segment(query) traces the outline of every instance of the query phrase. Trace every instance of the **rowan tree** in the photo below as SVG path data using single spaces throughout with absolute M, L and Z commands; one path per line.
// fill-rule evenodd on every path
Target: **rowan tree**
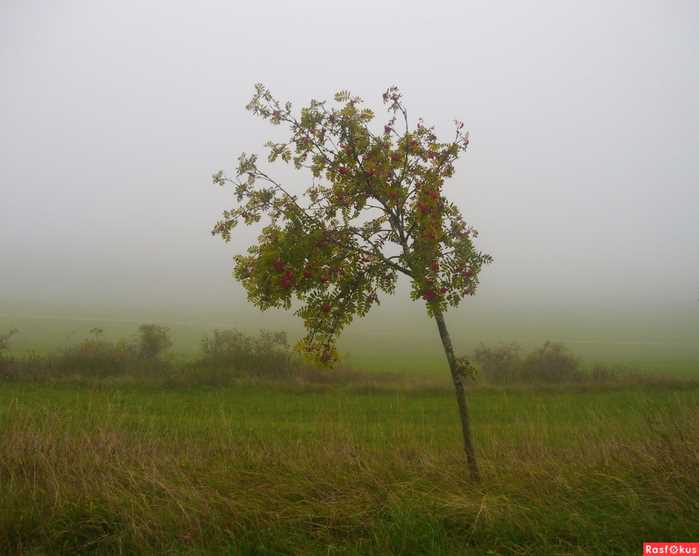
M 257 242 L 234 258 L 234 276 L 245 287 L 249 300 L 260 309 L 277 308 L 292 309 L 303 319 L 307 334 L 296 347 L 323 365 L 331 365 L 337 360 L 336 341 L 341 332 L 355 317 L 363 317 L 380 299 L 380 293 L 393 294 L 400 274 L 410 279 L 412 300 L 423 300 L 429 316 L 435 319 L 452 376 L 462 423 L 464 446 L 472 479 L 480 477 L 471 435 L 463 381 L 469 363 L 456 357 L 443 315 L 448 308 L 458 306 L 464 297 L 476 293 L 481 268 L 493 259 L 475 248 L 476 230 L 465 222 L 457 206 L 443 195 L 444 182 L 454 174 L 454 163 L 470 142 L 462 122 L 456 121 L 453 138 L 445 143 L 420 118 L 413 129 L 399 89 L 391 86 L 382 96 L 389 115 L 383 127 L 373 128 L 375 115 L 359 98 L 344 90 L 335 95 L 335 103 L 313 100 L 296 114 L 289 102 L 281 103 L 260 83 L 246 109 L 274 125 L 285 125 L 290 132 L 287 141 L 266 143 L 268 164 L 279 160 L 294 166 L 307 182 L 302 194 L 275 179 L 263 168 L 256 154 L 241 154 L 233 177 L 218 171 L 213 177 L 215 184 L 233 186 L 235 202 L 211 230 L 228 242 L 237 224 L 252 225 L 266 219 Z

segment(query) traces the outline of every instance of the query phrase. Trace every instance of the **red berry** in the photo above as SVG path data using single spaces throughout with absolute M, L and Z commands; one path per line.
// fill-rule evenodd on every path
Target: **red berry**
M 289 288 L 293 282 L 294 274 L 291 270 L 287 270 L 283 275 L 281 279 L 281 285 L 285 288 Z

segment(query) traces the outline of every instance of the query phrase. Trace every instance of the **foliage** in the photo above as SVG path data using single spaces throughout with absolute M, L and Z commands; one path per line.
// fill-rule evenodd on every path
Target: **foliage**
M 598 363 L 593 366 L 591 371 L 590 376 L 593 381 L 602 382 L 609 382 L 619 377 L 620 371 L 607 365 L 600 364 Z
M 489 347 L 481 343 L 473 352 L 473 359 L 479 364 L 481 372 L 486 381 L 493 383 L 509 383 L 519 379 L 521 364 L 520 347 L 518 343 L 502 343 L 492 347 Z
M 15 328 L 13 328 L 4 334 L 0 334 L 0 378 L 1 378 L 12 373 L 13 361 L 6 355 L 9 350 L 10 339 L 19 331 Z
M 138 338 L 134 341 L 124 340 L 112 341 L 103 339 L 104 329 L 94 328 L 90 330 L 91 337 L 65 349 L 58 357 L 51 358 L 48 366 L 60 373 L 64 373 L 95 377 L 121 375 L 131 372 L 162 370 L 161 355 L 173 344 L 167 327 L 154 324 L 141 324 L 138 329 Z
M 89 332 L 90 336 L 53 354 L 43 355 L 32 353 L 20 358 L 0 358 L 2 365 L 0 369 L 0 377 L 7 379 L 25 379 L 38 380 L 63 376 L 77 376 L 98 378 L 157 371 L 162 373 L 168 365 L 159 358 L 165 350 L 172 345 L 168 327 L 150 324 L 144 324 L 139 327 L 139 336 L 134 340 L 124 340 L 113 341 L 104 338 L 104 330 L 100 328 L 92 328 Z M 14 331 L 0 337 L 0 346 L 7 348 L 7 341 Z
M 201 344 L 202 354 L 201 364 L 208 366 L 223 366 L 258 375 L 270 377 L 288 375 L 292 369 L 292 361 L 285 332 L 274 332 L 266 330 L 261 330 L 257 337 L 249 336 L 237 330 L 214 330 L 211 336 L 204 337 Z
M 597 364 L 589 374 L 584 373 L 580 367 L 580 361 L 562 344 L 548 341 L 523 357 L 518 343 L 502 343 L 491 347 L 481 344 L 473 351 L 473 358 L 478 364 L 485 380 L 490 383 L 505 384 L 517 382 L 556 383 L 589 380 L 604 382 L 612 381 L 622 376 L 621 370 L 614 370 Z M 622 373 L 629 378 L 629 373 Z
M 94 337 L 85 339 L 75 345 L 67 347 L 59 356 L 49 359 L 47 367 L 52 368 L 60 374 L 73 374 L 98 377 L 118 375 L 125 373 L 134 362 L 137 355 L 133 346 L 124 341 L 114 342 L 101 339 L 99 334 Z
M 164 326 L 153 324 L 143 324 L 139 326 L 139 353 L 141 358 L 148 360 L 153 360 L 158 358 L 168 349 L 172 346 L 172 341 L 170 337 L 170 329 Z
M 9 343 L 11 338 L 19 332 L 17 328 L 14 328 L 3 334 L 0 334 L 0 357 L 2 357 L 4 353 L 9 350 Z
M 461 122 L 456 122 L 454 137 L 448 142 L 439 141 L 433 129 L 421 121 L 412 129 L 398 88 L 390 87 L 382 97 L 391 117 L 378 133 L 370 128 L 375 114 L 358 98 L 345 91 L 337 93 L 334 106 L 314 99 L 296 115 L 289 102 L 282 104 L 260 83 L 247 109 L 275 125 L 286 125 L 291 133 L 285 142 L 267 142 L 269 163 L 280 160 L 308 173 L 310 184 L 300 197 L 262 170 L 255 154 L 241 154 L 234 178 L 219 172 L 213 175 L 215 184 L 232 184 L 236 203 L 216 224 L 211 232 L 229 242 L 234 228 L 240 223 L 251 225 L 267 219 L 257 243 L 250 247 L 246 255 L 235 256 L 234 275 L 244 285 L 250 301 L 260 308 L 290 308 L 295 300 L 300 305 L 295 313 L 303 319 L 307 332 L 298 349 L 325 365 L 337 360 L 335 342 L 342 329 L 356 317 L 364 316 L 379 300 L 379 292 L 393 293 L 399 272 L 410 278 L 412 300 L 423 299 L 430 315 L 458 305 L 464 296 L 475 294 L 480 269 L 493 259 L 474 248 L 475 229 L 465 222 L 456 205 L 448 201 L 443 193 L 444 181 L 454 174 L 454 163 L 470 142 Z
M 479 371 L 477 367 L 472 364 L 470 360 L 466 356 L 456 357 L 456 365 L 457 371 L 462 377 L 467 379 L 470 381 L 476 381 L 479 376 Z
M 226 386 L 239 380 L 260 379 L 291 384 L 339 384 L 375 388 L 378 384 L 401 383 L 402 377 L 387 372 L 369 373 L 344 367 L 336 368 L 330 373 L 322 367 L 305 363 L 290 350 L 285 332 L 261 330 L 257 336 L 247 335 L 235 329 L 216 330 L 202 339 L 200 356 L 194 359 L 175 362 L 168 359 L 145 357 L 140 336 L 114 341 L 104 338 L 104 329 L 92 328 L 88 337 L 53 354 L 28 353 L 12 357 L 6 354 L 9 338 L 16 333 L 16 328 L 1 336 L 3 348 L 0 352 L 0 380 L 71 380 L 75 378 L 97 379 L 123 377 L 132 380 L 170 385 L 193 385 Z M 470 356 L 456 359 L 457 372 L 469 381 L 494 384 L 583 382 L 603 384 L 661 384 L 675 379 L 653 374 L 636 367 L 598 363 L 591 365 L 589 371 L 583 371 L 581 362 L 562 345 L 548 342 L 523 357 L 518 343 L 503 343 L 493 346 L 479 345 Z M 421 388 L 435 388 L 434 378 L 426 378 Z M 147 331 L 152 325 L 145 325 Z
M 257 336 L 248 336 L 236 330 L 216 330 L 201 341 L 201 357 L 192 361 L 184 361 L 178 364 L 162 358 L 163 351 L 172 345 L 168 328 L 160 325 L 144 324 L 139 327 L 136 338 L 113 341 L 104 338 L 104 329 L 92 327 L 88 337 L 55 353 L 44 355 L 33 353 L 17 358 L 3 357 L 0 350 L 0 379 L 41 381 L 49 379 L 77 377 L 95 379 L 119 376 L 148 381 L 161 381 L 168 384 L 203 384 L 223 386 L 230 383 L 234 377 L 287 378 L 317 377 L 317 372 L 309 367 L 301 365 L 297 358 L 292 357 L 285 332 L 261 330 Z M 2 336 L 4 349 L 14 331 Z
M 532 380 L 546 382 L 578 381 L 584 378 L 579 361 L 563 344 L 546 341 L 543 346 L 528 354 L 522 363 L 521 375 L 524 380 Z

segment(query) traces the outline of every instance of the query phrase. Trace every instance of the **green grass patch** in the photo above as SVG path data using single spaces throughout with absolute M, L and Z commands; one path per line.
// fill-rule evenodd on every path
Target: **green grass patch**
M 610 388 L 559 387 L 555 388 L 480 389 L 470 393 L 475 435 L 485 479 L 480 485 L 469 484 L 463 460 L 455 404 L 449 389 L 386 388 L 366 392 L 328 387 L 308 392 L 299 387 L 248 384 L 224 388 L 165 389 L 152 386 L 7 383 L 0 387 L 0 554 L 637 554 L 644 540 L 697 538 L 699 518 L 699 388 L 690 384 L 638 385 Z

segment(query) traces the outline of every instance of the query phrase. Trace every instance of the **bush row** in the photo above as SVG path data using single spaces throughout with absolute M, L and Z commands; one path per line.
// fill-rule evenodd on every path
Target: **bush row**
M 89 336 L 78 343 L 46 356 L 32 354 L 22 357 L 9 356 L 9 343 L 12 336 L 17 333 L 16 328 L 0 336 L 0 378 L 10 379 L 31 378 L 47 378 L 53 376 L 75 376 L 93 378 L 101 378 L 126 375 L 144 377 L 148 376 L 166 379 L 195 381 L 193 375 L 195 369 L 206 382 L 221 383 L 234 376 L 244 375 L 277 378 L 288 376 L 301 366 L 301 362 L 291 354 L 285 333 L 262 330 L 257 336 L 250 336 L 235 330 L 216 330 L 202 339 L 199 357 L 193 362 L 176 365 L 167 353 L 172 344 L 170 330 L 166 327 L 154 324 L 142 324 L 134 339 L 113 341 L 104 338 L 103 329 L 93 328 Z
M 33 355 L 17 358 L 8 356 L 10 340 L 17 330 L 0 335 L 0 378 L 10 379 L 31 378 L 48 378 L 54 376 L 75 376 L 93 378 L 124 376 L 150 377 L 180 384 L 223 385 L 236 378 L 251 377 L 275 380 L 293 378 L 314 382 L 343 382 L 366 379 L 366 375 L 346 369 L 335 369 L 330 373 L 306 364 L 290 348 L 285 333 L 263 330 L 255 337 L 233 329 L 215 331 L 202 339 L 197 359 L 175 365 L 166 353 L 172 345 L 169 328 L 154 324 L 142 324 L 133 340 L 105 340 L 102 329 L 92 328 L 89 337 L 56 353 L 46 356 Z M 492 384 L 595 382 L 608 382 L 631 373 L 596 364 L 590 371 L 583 370 L 580 360 L 561 343 L 548 342 L 525 354 L 518 343 L 503 343 L 493 346 L 480 345 L 470 356 L 477 365 L 476 381 Z
M 633 373 L 629 369 L 615 368 L 600 364 L 596 364 L 588 371 L 583 370 L 580 359 L 570 352 L 563 344 L 547 341 L 541 346 L 525 354 L 518 343 L 503 343 L 493 346 L 480 345 L 472 354 L 472 358 L 478 365 L 479 372 L 478 377 L 482 381 L 495 384 L 532 383 L 560 383 L 594 381 L 601 382 L 612 381 L 623 376 L 627 377 Z

